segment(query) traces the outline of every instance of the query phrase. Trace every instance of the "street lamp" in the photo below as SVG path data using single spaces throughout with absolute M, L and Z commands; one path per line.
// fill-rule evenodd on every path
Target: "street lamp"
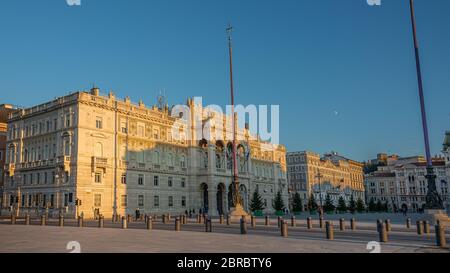
M 319 191 L 320 208 L 319 214 L 322 215 L 323 204 L 322 199 L 321 181 L 321 178 L 323 178 L 323 175 L 321 175 L 320 170 L 321 169 L 318 169 L 317 174 L 315 177 L 318 179 Z
M 415 52 L 416 66 L 418 82 L 419 94 L 421 111 L 423 132 L 425 146 L 427 166 L 427 173 L 426 177 L 428 184 L 428 189 L 426 199 L 426 208 L 429 209 L 440 210 L 444 208 L 442 200 L 437 191 L 436 184 L 436 176 L 434 172 L 430 150 L 428 130 L 427 119 L 425 108 L 425 104 L 421 71 L 420 58 L 418 42 L 417 37 L 416 24 L 413 0 L 410 0 L 410 8 L 413 36 Z

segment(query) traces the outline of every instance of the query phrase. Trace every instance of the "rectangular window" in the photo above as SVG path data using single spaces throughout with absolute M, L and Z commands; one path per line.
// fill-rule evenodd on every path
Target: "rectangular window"
M 121 198 L 121 206 L 123 207 L 127 207 L 127 195 L 122 195 Z
M 68 206 L 68 200 L 69 198 L 68 194 L 64 194 L 64 206 Z
M 101 183 L 102 181 L 102 173 L 100 172 L 96 172 L 95 175 L 95 183 Z
M 181 180 L 181 187 L 184 188 L 185 188 L 186 184 L 186 180 L 187 179 L 183 178 Z
M 154 196 L 154 207 L 159 207 L 159 196 Z
M 173 196 L 169 196 L 168 199 L 168 205 L 169 207 L 173 207 Z
M 54 194 L 51 194 L 50 199 L 50 206 L 53 207 L 54 207 Z
M 143 174 L 139 174 L 138 179 L 138 185 L 143 185 L 144 183 L 144 175 Z
M 144 195 L 139 195 L 138 198 L 138 206 L 140 207 L 144 207 Z
M 154 186 L 158 186 L 159 184 L 159 177 L 158 176 L 154 176 Z
M 96 127 L 97 129 L 101 129 L 103 128 L 103 124 L 102 119 L 101 117 L 96 117 Z
M 71 125 L 70 114 L 67 114 L 66 117 L 66 127 L 70 127 Z
M 40 182 L 40 173 L 37 173 L 37 183 L 39 186 Z
M 127 129 L 127 123 L 125 122 L 121 122 L 121 132 L 126 134 L 128 130 Z
M 101 207 L 101 194 L 95 194 L 94 197 L 94 207 Z
M 187 197 L 183 196 L 182 197 L 181 203 L 182 207 L 186 207 L 186 198 Z
M 48 180 L 48 175 L 46 171 L 44 174 L 44 184 L 47 184 Z
M 168 179 L 168 187 L 172 187 L 173 185 L 173 179 L 174 178 L 170 177 Z
M 24 195 L 22 195 L 21 206 L 24 207 L 25 207 L 26 196 Z
M 64 177 L 65 184 L 66 183 L 70 183 L 69 182 L 70 177 L 69 172 L 66 171 Z
M 69 193 L 69 203 L 72 203 L 73 201 L 73 193 Z
M 121 175 L 121 184 L 126 184 L 127 183 L 126 180 L 126 174 L 125 173 Z
M 27 206 L 30 207 L 32 206 L 32 195 L 28 195 L 28 200 L 27 204 L 28 202 Z
M 137 132 L 139 137 L 144 137 L 144 132 L 145 130 L 143 125 L 138 125 Z

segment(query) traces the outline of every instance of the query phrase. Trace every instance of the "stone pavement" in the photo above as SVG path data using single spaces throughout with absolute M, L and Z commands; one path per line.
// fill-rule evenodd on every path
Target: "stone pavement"
M 75 241 L 80 244 L 81 252 L 88 253 L 185 253 L 197 252 L 202 253 L 334 253 L 368 253 L 367 243 L 377 238 L 375 233 L 368 236 L 356 237 L 351 236 L 339 238 L 338 232 L 334 241 L 325 240 L 322 231 L 311 232 L 312 236 L 290 234 L 289 238 L 280 237 L 277 229 L 264 231 L 253 234 L 249 228 L 249 235 L 229 234 L 224 232 L 216 233 L 208 233 L 196 231 L 184 231 L 176 232 L 172 230 L 163 230 L 159 229 L 149 230 L 143 228 L 132 228 L 124 230 L 119 228 L 102 228 L 86 227 L 82 228 L 72 227 L 41 226 L 33 225 L 32 226 L 0 224 L 0 253 L 18 252 L 23 253 L 69 253 L 66 247 L 69 242 Z M 397 240 L 381 245 L 381 253 L 388 253 L 445 252 L 449 252 L 449 249 L 438 249 L 433 246 L 433 240 L 423 241 Z M 236 225 L 228 228 L 239 229 Z M 265 236 L 266 231 L 271 236 Z

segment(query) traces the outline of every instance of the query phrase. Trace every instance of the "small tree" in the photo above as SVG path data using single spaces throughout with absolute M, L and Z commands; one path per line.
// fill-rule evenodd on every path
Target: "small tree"
M 250 210 L 253 212 L 260 211 L 264 210 L 265 206 L 261 196 L 259 193 L 258 188 L 256 188 L 255 193 L 254 191 L 253 196 L 250 202 Z
M 340 212 L 346 212 L 347 210 L 347 206 L 345 201 L 343 197 L 341 196 L 338 201 L 338 205 L 337 210 Z
M 376 211 L 378 212 L 382 212 L 384 208 L 384 207 L 381 201 L 379 199 L 376 204 Z
M 296 192 L 293 199 L 293 211 L 296 212 L 301 212 L 303 211 L 303 207 L 302 200 L 299 193 L 297 192 Z
M 369 211 L 371 212 L 375 212 L 377 210 L 377 206 L 373 198 L 371 198 L 369 202 Z
M 333 212 L 335 209 L 335 207 L 332 201 L 330 196 L 329 195 L 328 193 L 326 196 L 324 207 L 324 211 L 327 213 Z
M 308 209 L 310 212 L 314 212 L 317 211 L 318 207 L 318 206 L 313 193 L 311 193 L 308 203 Z
M 365 205 L 362 199 L 360 198 L 359 197 L 356 203 L 356 209 L 358 213 L 360 213 L 364 212 L 366 208 L 365 209 Z
M 273 202 L 273 208 L 277 211 L 281 211 L 285 209 L 284 200 L 283 202 L 282 196 L 280 191 L 278 191 L 275 198 Z
M 354 197 L 352 194 L 349 204 L 349 208 L 348 208 L 349 210 L 352 214 L 355 213 L 356 209 L 356 203 L 354 199 Z

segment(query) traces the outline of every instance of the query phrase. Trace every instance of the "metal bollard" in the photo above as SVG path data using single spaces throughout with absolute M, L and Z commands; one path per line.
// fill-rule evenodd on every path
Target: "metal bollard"
M 436 243 L 438 247 L 445 248 L 446 246 L 445 227 L 446 226 L 440 225 L 442 224 L 438 224 L 436 225 L 435 225 Z
M 242 219 L 241 217 L 240 222 L 240 228 L 241 234 L 247 234 L 247 229 L 246 222 L 243 217 Z
M 391 232 L 392 230 L 391 220 L 390 219 L 386 219 L 385 222 L 386 230 L 387 232 Z
M 351 230 L 356 230 L 356 220 L 357 219 L 353 218 L 350 220 Z
M 319 225 L 322 230 L 324 227 L 324 218 L 321 216 L 319 220 Z
M 343 231 L 345 230 L 345 220 L 346 219 L 343 218 L 339 219 L 339 222 L 340 230 Z
M 11 214 L 11 223 L 10 221 L 11 225 L 15 225 L 16 223 L 16 216 L 13 214 Z
M 224 217 L 221 213 L 220 217 L 220 221 L 219 219 L 220 224 L 223 224 L 224 222 Z
M 386 227 L 385 228 L 385 223 L 381 222 L 380 224 L 379 222 L 378 232 L 379 230 L 379 241 L 384 243 L 388 242 L 388 233 Z
M 212 223 L 211 218 L 207 217 L 205 220 L 205 232 L 212 232 Z
M 411 227 L 411 218 L 407 218 L 406 223 L 406 228 L 410 229 Z
M 311 217 L 307 217 L 307 227 L 308 229 L 312 229 L 313 225 L 312 227 L 312 218 Z
M 127 229 L 128 226 L 127 219 L 124 215 L 122 218 L 122 229 Z
M 252 214 L 251 219 L 251 224 L 252 228 L 255 228 L 256 226 L 256 219 Z
M 422 221 L 418 221 L 416 222 L 417 228 L 417 233 L 418 235 L 422 235 L 423 233 L 423 225 Z
M 187 215 L 183 215 L 183 224 L 187 224 Z
M 377 222 L 377 232 L 380 232 L 380 228 L 383 222 L 381 219 L 378 219 Z
M 269 226 L 270 225 L 270 221 L 269 216 L 265 216 L 265 226 Z
M 232 216 L 228 215 L 227 216 L 226 224 L 229 225 L 231 224 L 231 217 Z
M 99 219 L 98 227 L 101 228 L 105 227 L 104 226 L 104 216 L 100 216 Z
M 152 225 L 153 219 L 152 221 L 152 216 L 148 216 L 150 217 L 147 217 L 147 221 L 146 226 L 147 230 L 151 230 L 152 229 Z
M 328 221 L 327 220 L 325 224 L 326 226 L 326 238 L 329 240 L 334 240 L 334 228 L 332 222 Z
M 180 231 L 181 229 L 180 218 L 176 218 L 175 221 L 175 231 Z
M 59 227 L 63 227 L 64 225 L 64 217 L 61 213 L 59 216 L 59 222 L 58 223 Z
M 278 228 L 282 227 L 281 226 L 281 221 L 283 221 L 283 218 L 280 216 L 278 216 Z
M 288 237 L 288 225 L 287 221 L 283 220 L 282 219 L 281 226 L 281 236 L 284 237 Z
M 423 228 L 424 234 L 430 234 L 430 225 L 428 221 L 423 221 Z
M 45 215 L 42 215 L 41 218 L 41 226 L 45 226 L 46 224 L 46 219 Z
M 291 225 L 292 227 L 296 227 L 296 220 L 295 216 L 292 216 L 291 219 Z
M 78 218 L 78 227 L 83 227 L 83 219 L 80 215 Z
M 25 225 L 30 225 L 30 215 L 28 214 L 26 214 L 25 219 Z

